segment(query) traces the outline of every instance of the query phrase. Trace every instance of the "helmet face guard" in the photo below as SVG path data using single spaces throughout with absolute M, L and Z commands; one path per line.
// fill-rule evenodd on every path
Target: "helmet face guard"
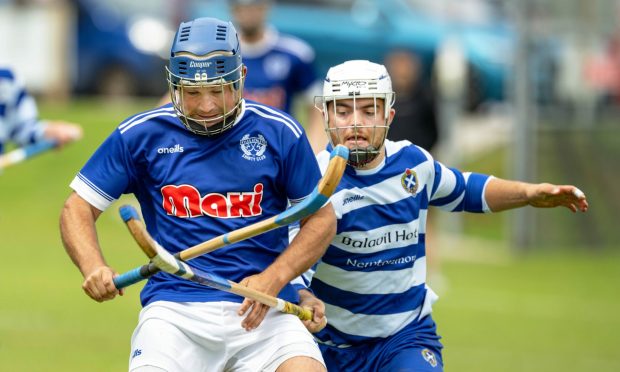
M 177 33 L 172 47 L 169 65 L 166 69 L 167 77 L 171 100 L 179 118 L 188 130 L 201 135 L 211 135 L 218 134 L 232 127 L 240 111 L 244 79 L 244 71 L 239 48 L 239 43 L 236 31 L 230 22 L 224 22 L 214 18 L 200 18 L 195 20 L 181 24 Z M 204 89 L 212 98 L 220 100 L 218 106 L 222 111 L 221 115 L 204 119 L 192 117 L 186 101 L 186 90 Z
M 349 146 L 349 164 L 355 167 L 362 167 L 372 161 L 380 154 L 389 128 L 390 114 L 394 99 L 390 78 L 384 66 L 366 61 L 349 61 L 330 69 L 324 82 L 323 95 L 315 98 L 315 106 L 323 112 L 324 124 L 331 145 L 335 146 L 352 140 L 353 145 Z M 359 145 L 361 139 L 368 144 L 365 146 Z

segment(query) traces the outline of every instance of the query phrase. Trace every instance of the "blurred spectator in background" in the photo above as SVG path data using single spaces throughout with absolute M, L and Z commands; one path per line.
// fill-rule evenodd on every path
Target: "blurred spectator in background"
M 314 96 L 320 91 L 314 66 L 315 52 L 307 43 L 295 37 L 279 33 L 277 29 L 266 22 L 272 0 L 228 0 L 234 24 L 238 32 L 244 64 L 248 69 L 244 87 L 244 98 L 268 105 L 295 116 L 298 121 L 304 125 L 308 137 L 315 153 L 323 149 L 326 144 L 320 113 L 314 109 Z M 293 113 L 295 100 L 301 99 L 302 112 Z M 170 98 L 167 94 L 159 104 L 170 102 Z
M 600 53 L 588 59 L 585 68 L 585 76 L 590 85 L 597 89 L 603 97 L 605 104 L 620 105 L 620 29 L 609 38 L 603 51 Z
M 438 139 L 438 130 L 434 94 L 431 84 L 423 77 L 420 58 L 411 51 L 404 49 L 393 49 L 385 58 L 385 65 L 392 78 L 395 97 L 394 107 L 397 113 L 389 129 L 388 138 L 393 141 L 408 140 L 432 153 Z
M 5 144 L 10 141 L 20 146 L 31 144 L 45 139 L 57 142 L 59 146 L 80 138 L 82 134 L 82 128 L 77 124 L 61 121 L 43 121 L 38 118 L 38 112 L 35 99 L 29 94 L 21 80 L 17 78 L 12 69 L 0 66 L 0 153 L 3 152 Z
M 319 112 L 314 109 L 313 99 L 318 92 L 318 87 L 316 73 L 314 67 L 315 52 L 306 42 L 289 35 L 280 34 L 275 28 L 267 23 L 267 17 L 272 0 L 229 0 L 234 23 L 239 33 L 241 48 L 244 58 L 244 63 L 247 67 L 249 72 L 245 82 L 245 98 L 266 104 L 292 114 L 294 99 L 303 99 L 304 112 L 299 112 L 296 117 L 307 129 L 308 136 L 313 146 L 317 143 L 325 144 L 321 118 Z M 322 150 L 324 146 L 313 148 L 315 152 Z

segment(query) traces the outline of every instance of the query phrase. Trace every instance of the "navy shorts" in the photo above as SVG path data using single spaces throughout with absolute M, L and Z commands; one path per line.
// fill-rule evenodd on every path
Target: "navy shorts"
M 319 344 L 324 359 L 329 372 L 353 371 L 358 372 L 377 372 L 381 371 L 400 372 L 443 372 L 443 362 L 441 352 L 443 347 L 439 341 L 440 337 L 436 332 L 436 326 L 430 315 L 415 324 L 409 325 L 396 334 L 384 339 L 346 348 L 338 348 Z

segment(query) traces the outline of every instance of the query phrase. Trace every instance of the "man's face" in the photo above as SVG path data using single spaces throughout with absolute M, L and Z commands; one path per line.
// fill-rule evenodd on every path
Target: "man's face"
M 388 70 L 391 76 L 395 91 L 407 91 L 413 87 L 421 77 L 421 66 L 419 57 L 408 51 L 398 50 L 389 54 L 385 61 L 387 70 Z
M 345 145 L 350 149 L 365 149 L 371 147 L 378 149 L 383 145 L 388 125 L 391 123 L 394 113 L 393 108 L 389 113 L 387 123 L 384 115 L 385 103 L 383 99 L 363 98 L 358 99 L 339 99 L 335 101 L 329 101 L 327 105 L 328 115 L 328 128 L 332 143 Z
M 258 34 L 265 26 L 269 5 L 265 2 L 261 3 L 249 4 L 245 5 L 237 4 L 232 6 L 232 14 L 236 25 L 242 36 L 248 37 L 252 37 Z
M 188 118 L 201 124 L 208 128 L 222 122 L 239 101 L 241 92 L 239 90 L 233 89 L 232 84 L 215 84 L 208 86 L 182 86 L 177 93 L 179 96 L 183 112 Z

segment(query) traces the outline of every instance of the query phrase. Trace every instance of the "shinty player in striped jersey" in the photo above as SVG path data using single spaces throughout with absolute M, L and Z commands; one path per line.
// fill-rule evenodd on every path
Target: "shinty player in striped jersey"
M 330 68 L 324 83 L 323 97 L 318 97 L 317 107 L 322 111 L 329 140 L 328 150 L 317 155 L 322 172 L 328 163 L 330 148 L 338 144 L 345 144 L 350 150 L 349 164 L 339 185 L 331 200 L 337 215 L 337 233 L 315 270 L 305 274 L 314 295 L 304 289 L 299 292 L 303 300 L 324 300 L 328 326 L 315 334 L 329 371 L 443 371 L 442 348 L 431 313 L 432 304 L 439 298 L 426 283 L 425 227 L 428 207 L 434 206 L 446 211 L 483 213 L 500 211 L 526 206 L 545 208 L 564 206 L 574 212 L 587 210 L 588 206 L 585 195 L 574 186 L 559 186 L 546 183 L 534 184 L 505 180 L 477 173 L 465 173 L 434 160 L 427 151 L 407 141 L 393 142 L 385 138 L 395 113 L 392 105 L 394 98 L 390 78 L 384 66 L 366 61 L 354 60 Z M 311 331 L 316 324 L 306 324 Z
M 17 145 L 24 146 L 44 141 L 53 141 L 62 146 L 82 137 L 82 129 L 79 124 L 58 120 L 41 120 L 38 115 L 37 103 L 32 95 L 30 95 L 23 82 L 14 72 L 12 68 L 0 66 L 0 153 L 2 153 L 7 142 L 12 142 Z

